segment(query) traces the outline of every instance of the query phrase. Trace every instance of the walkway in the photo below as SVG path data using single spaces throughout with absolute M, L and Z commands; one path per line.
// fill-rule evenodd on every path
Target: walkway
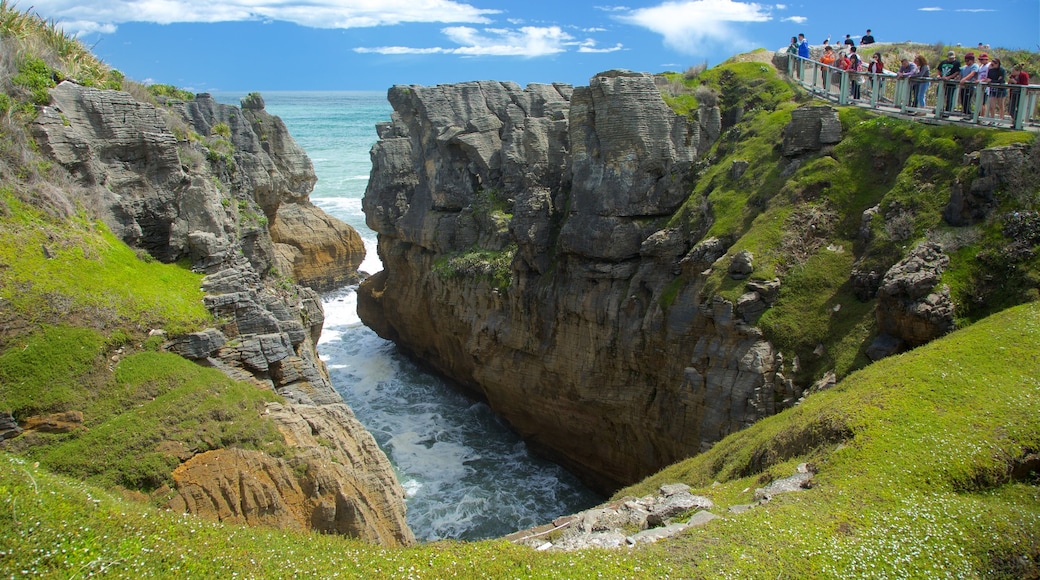
M 1040 86 L 997 85 L 970 83 L 966 85 L 940 80 L 934 77 L 924 80 L 928 85 L 923 106 L 910 107 L 912 86 L 908 78 L 897 79 L 894 73 L 851 73 L 810 59 L 789 55 L 786 72 L 790 79 L 805 88 L 812 96 L 841 105 L 850 105 L 873 109 L 891 116 L 935 124 L 958 124 L 1033 131 L 1040 131 L 1040 115 L 1036 112 L 1040 98 Z M 1007 116 L 1002 119 L 983 116 L 981 112 L 985 88 L 1008 88 L 1008 106 L 1009 114 L 1016 99 L 1015 117 Z M 967 116 L 960 113 L 963 91 L 969 91 L 968 96 L 973 103 L 972 114 Z M 947 107 L 939 106 L 947 103 L 953 106 Z

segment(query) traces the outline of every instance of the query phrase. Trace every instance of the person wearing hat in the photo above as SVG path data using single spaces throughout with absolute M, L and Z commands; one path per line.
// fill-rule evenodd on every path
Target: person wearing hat
M 973 112 L 974 91 L 971 83 L 977 83 L 979 66 L 975 61 L 975 54 L 969 51 L 964 58 L 964 63 L 960 70 L 959 78 L 961 111 L 965 117 L 971 116 Z
M 945 91 L 944 115 L 949 115 L 953 108 L 954 95 L 957 87 L 956 80 L 959 79 L 961 64 L 957 59 L 955 51 L 950 50 L 947 54 L 947 58 L 939 63 L 936 68 L 938 77 L 946 82 L 943 87 Z

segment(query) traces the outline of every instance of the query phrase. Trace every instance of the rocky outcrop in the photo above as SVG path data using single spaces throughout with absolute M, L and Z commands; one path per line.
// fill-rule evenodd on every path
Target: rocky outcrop
M 976 154 L 968 157 L 967 162 L 978 165 L 978 174 L 968 185 L 957 181 L 952 184 L 950 200 L 943 211 L 943 219 L 952 226 L 963 226 L 975 224 L 989 216 L 998 205 L 996 194 L 999 188 L 1007 184 L 1012 173 L 1022 166 L 1028 152 L 1028 146 L 1024 144 L 1017 144 L 1007 146 L 984 149 Z
M 920 244 L 912 250 L 908 256 L 895 265 L 885 274 L 878 291 L 877 319 L 881 336 L 873 346 L 874 358 L 908 347 L 922 345 L 954 329 L 954 307 L 947 287 L 937 287 L 941 274 L 949 265 L 949 259 L 939 244 L 928 242 Z
M 695 526 L 702 526 L 719 517 L 707 510 L 714 508 L 714 502 L 705 497 L 691 494 L 689 486 L 682 484 L 667 484 L 661 486 L 657 494 L 636 498 L 629 497 L 572 515 L 557 518 L 552 524 L 512 534 L 505 539 L 540 550 L 572 551 L 590 548 L 619 548 L 655 542 L 675 535 Z
M 289 135 L 282 120 L 265 112 L 261 97 L 252 94 L 245 109 L 218 103 L 209 94 L 200 94 L 192 101 L 170 101 L 165 108 L 137 101 L 129 93 L 84 87 L 66 81 L 51 90 L 52 104 L 42 108 L 32 129 L 42 148 L 69 171 L 84 191 L 83 204 L 97 213 L 121 239 L 168 263 L 189 256 L 203 269 L 212 265 L 204 261 L 216 252 L 232 248 L 241 249 L 257 272 L 265 273 L 277 267 L 291 268 L 280 273 L 304 284 L 327 290 L 330 284 L 357 281 L 356 268 L 364 260 L 364 249 L 354 229 L 314 208 L 307 199 L 316 179 L 310 159 Z M 274 243 L 282 245 L 283 260 L 276 260 Z M 287 225 L 267 230 L 266 224 L 280 221 Z M 314 221 L 300 228 L 305 219 Z
M 238 449 L 221 449 L 196 455 L 179 466 L 173 473 L 176 494 L 167 504 L 170 509 L 195 513 L 232 523 L 258 524 L 291 529 L 310 529 L 325 533 L 338 533 L 385 545 L 409 544 L 414 541 L 403 518 L 403 494 L 388 463 L 374 461 L 382 453 L 369 433 L 363 430 L 344 404 L 322 406 L 269 404 L 267 412 L 278 425 L 290 446 L 304 450 L 290 460 L 277 459 L 261 452 Z M 395 514 L 395 519 L 386 519 L 385 514 Z
M 268 408 L 270 419 L 277 422 L 292 452 L 289 461 L 257 451 L 218 449 L 200 455 L 174 454 L 184 462 L 173 476 L 177 483 L 172 508 L 232 521 L 314 529 L 344 534 L 393 546 L 415 541 L 404 520 L 403 494 L 386 457 L 335 392 L 315 348 L 324 319 L 318 290 L 354 282 L 365 251 L 356 231 L 312 206 L 307 198 L 316 180 L 310 160 L 291 137 L 281 120 L 265 112 L 262 98 L 255 93 L 244 99 L 242 108 L 220 104 L 204 93 L 189 101 L 165 101 L 161 106 L 139 102 L 128 93 L 88 88 L 64 81 L 51 91 L 52 105 L 43 107 L 32 129 L 39 143 L 78 183 L 83 205 L 95 211 L 121 239 L 166 262 L 189 257 L 195 270 L 204 274 L 205 303 L 220 326 L 167 340 L 166 349 L 283 396 L 288 404 Z M 38 430 L 52 425 L 43 418 Z
M 361 284 L 358 313 L 369 327 L 481 396 L 535 448 L 566 465 L 599 490 L 613 490 L 705 448 L 721 438 L 793 402 L 799 394 L 783 374 L 783 358 L 744 318 L 729 302 L 701 295 L 706 269 L 730 267 L 729 242 L 700 239 L 704 232 L 664 226 L 664 221 L 686 200 L 709 132 L 697 120 L 675 114 L 663 101 L 651 76 L 615 70 L 595 76 L 586 88 L 485 82 L 433 87 L 399 86 L 388 91 L 393 120 L 377 128 L 381 139 L 372 149 L 373 169 L 364 201 L 368 225 L 379 233 L 379 251 L 385 269 Z

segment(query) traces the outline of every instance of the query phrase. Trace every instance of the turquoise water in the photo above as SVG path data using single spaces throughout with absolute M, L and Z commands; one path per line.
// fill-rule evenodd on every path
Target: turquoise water
M 357 318 L 354 288 L 349 287 L 325 296 L 326 323 L 318 348 L 337 389 L 390 458 L 406 491 L 409 525 L 420 540 L 454 539 L 471 540 L 497 537 L 593 506 L 602 499 L 583 486 L 575 477 L 558 466 L 530 455 L 522 441 L 483 404 L 465 397 L 445 381 L 418 368 L 396 350 L 393 344 L 378 337 Z M 372 274 L 382 268 L 375 251 L 376 236 L 365 224 L 361 203 L 371 166 L 368 152 L 376 140 L 375 123 L 389 120 L 391 109 L 382 92 L 296 92 L 263 94 L 268 112 L 280 116 L 313 163 L 319 180 L 310 198 L 314 204 L 359 230 L 369 254 L 360 269 Z M 213 94 L 218 101 L 238 105 L 241 94 Z

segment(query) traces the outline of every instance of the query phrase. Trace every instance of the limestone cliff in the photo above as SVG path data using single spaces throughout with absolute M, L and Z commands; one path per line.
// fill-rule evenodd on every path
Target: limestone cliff
M 357 232 L 311 205 L 307 198 L 316 180 L 310 160 L 289 134 L 281 120 L 265 112 L 262 98 L 255 93 L 244 99 L 242 108 L 220 104 L 204 93 L 189 101 L 140 102 L 127 92 L 92 89 L 64 81 L 51 91 L 51 105 L 42 108 L 32 128 L 41 149 L 68 170 L 83 196 L 77 202 L 96 212 L 121 239 L 163 261 L 189 259 L 194 270 L 204 273 L 205 304 L 222 326 L 185 336 L 170 337 L 166 349 L 282 395 L 290 404 L 267 409 L 293 450 L 289 461 L 258 452 L 224 449 L 193 456 L 188 452 L 173 478 L 178 483 L 170 507 L 235 521 L 307 528 L 342 533 L 392 546 L 415 541 L 404 518 L 403 494 L 386 457 L 333 388 L 315 347 L 324 319 L 318 291 L 354 281 L 365 251 Z
M 661 227 L 662 221 L 684 203 L 694 176 L 694 162 L 717 135 L 718 109 L 701 108 L 699 121 L 676 115 L 663 101 L 651 75 L 615 71 L 593 78 L 588 87 L 533 85 L 525 89 L 510 84 L 486 82 L 434 87 L 395 87 L 389 91 L 394 121 L 378 128 L 381 139 L 372 150 L 373 174 L 364 201 L 369 226 L 379 233 L 379 252 L 386 269 L 361 285 L 358 311 L 365 323 L 480 395 L 533 445 L 551 455 L 603 491 L 636 480 L 774 412 L 776 401 L 793 398 L 791 387 L 780 374 L 776 350 L 725 301 L 701 297 L 699 281 L 683 287 L 669 309 L 661 308 L 662 297 L 699 235 Z M 475 250 L 500 253 L 511 284 L 498 285 L 491 270 L 463 277 L 467 255 Z
M 388 91 L 393 118 L 377 127 L 380 139 L 372 150 L 373 169 L 364 202 L 368 225 L 380 234 L 378 249 L 385 268 L 359 287 L 359 315 L 375 331 L 483 398 L 533 446 L 567 466 L 599 490 L 610 491 L 706 449 L 725 436 L 797 402 L 815 380 L 819 389 L 833 383 L 833 364 L 822 338 L 845 342 L 848 327 L 866 328 L 845 353 L 845 370 L 933 339 L 954 328 L 953 300 L 940 281 L 954 243 L 907 246 L 914 230 L 937 229 L 941 206 L 906 197 L 906 189 L 933 192 L 943 180 L 919 169 L 921 163 L 961 165 L 963 154 L 935 148 L 911 163 L 912 153 L 872 155 L 869 131 L 848 145 L 840 113 L 833 107 L 769 103 L 754 92 L 787 89 L 738 84 L 737 77 L 777 79 L 763 64 L 737 64 L 712 78 L 733 93 L 707 99 L 689 115 L 677 115 L 665 102 L 653 76 L 623 71 L 602 72 L 585 87 L 478 82 L 435 87 L 397 86 Z M 784 309 L 785 272 L 798 271 L 810 259 L 842 265 L 823 288 L 804 283 Z M 992 179 L 972 182 L 950 213 L 975 213 L 996 187 Z M 1021 150 L 984 154 L 981 175 L 1004 175 Z M 777 346 L 784 328 L 800 327 L 809 317 L 819 330 L 811 342 Z M 760 151 L 756 166 L 737 156 L 723 168 L 718 159 L 737 151 L 746 138 Z M 858 189 L 844 186 L 841 163 L 855 164 L 870 184 Z M 759 108 L 757 125 L 742 125 L 743 105 Z M 772 188 L 750 192 L 749 174 Z M 774 314 L 769 337 L 760 322 L 767 313 Z M 714 188 L 733 192 L 713 203 Z M 753 222 L 770 224 L 745 238 Z M 727 226 L 715 227 L 720 212 L 726 212 Z M 748 245 L 765 251 L 756 257 Z

